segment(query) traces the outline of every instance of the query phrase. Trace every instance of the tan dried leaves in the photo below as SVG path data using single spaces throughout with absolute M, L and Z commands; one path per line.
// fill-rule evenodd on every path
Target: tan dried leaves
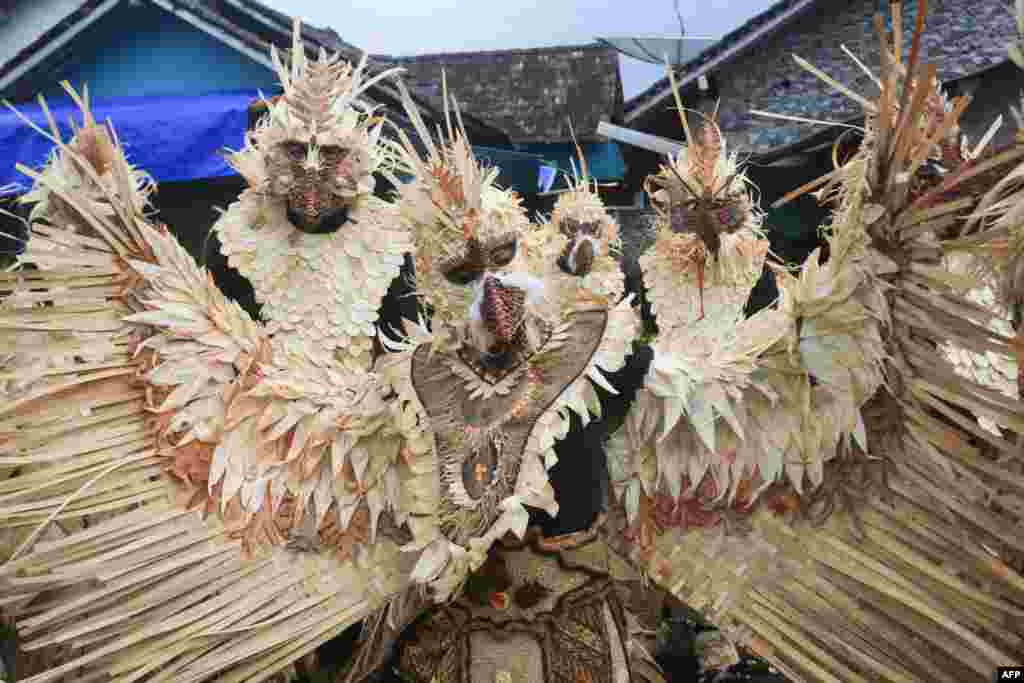
M 109 171 L 117 157 L 117 151 L 105 126 L 94 123 L 89 123 L 79 130 L 72 146 L 93 168 L 97 174 L 102 175 Z
M 466 200 L 463 190 L 461 177 L 452 169 L 445 165 L 439 164 L 432 167 L 432 174 L 436 182 L 434 200 L 439 204 L 447 208 L 465 205 Z
M 722 151 L 722 141 L 720 132 L 714 121 L 708 121 L 702 128 L 699 142 L 695 140 L 690 144 L 689 148 L 691 171 L 705 191 L 709 193 L 714 192 L 717 181 L 717 164 Z

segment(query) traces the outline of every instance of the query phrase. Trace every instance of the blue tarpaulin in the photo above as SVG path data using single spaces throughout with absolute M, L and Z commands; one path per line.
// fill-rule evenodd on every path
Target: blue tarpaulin
M 227 165 L 223 153 L 225 148 L 238 149 L 243 145 L 249 104 L 259 96 L 256 91 L 238 91 L 190 96 L 118 97 L 91 101 L 91 109 L 98 122 L 110 119 L 131 163 L 151 174 L 157 182 L 185 181 L 234 175 L 234 171 Z M 53 147 L 52 143 L 28 126 L 13 112 L 5 108 L 0 113 L 0 188 L 16 181 L 24 192 L 31 186 L 31 180 L 16 171 L 15 164 L 19 162 L 32 168 L 39 168 L 45 163 Z M 47 101 L 49 109 L 61 128 L 65 142 L 70 138 L 70 119 L 81 122 L 80 112 L 70 99 Z M 43 129 L 50 130 L 40 105 L 34 103 L 17 106 L 18 110 Z
M 225 148 L 238 149 L 243 145 L 249 106 L 259 95 L 256 91 L 247 90 L 194 96 L 164 96 L 97 98 L 90 105 L 98 122 L 110 119 L 131 163 L 151 174 L 157 182 L 187 181 L 235 175 L 222 156 Z M 16 181 L 25 192 L 32 182 L 15 170 L 16 162 L 37 169 L 45 164 L 53 146 L 50 141 L 32 129 L 9 109 L 0 109 L 0 188 Z M 506 149 L 473 147 L 480 161 L 501 167 L 498 183 L 526 195 L 549 189 L 558 164 L 541 155 Z M 80 112 L 68 98 L 47 102 L 66 140 L 71 138 L 70 118 L 80 123 Z M 19 111 L 46 131 L 50 130 L 39 104 L 18 105 Z

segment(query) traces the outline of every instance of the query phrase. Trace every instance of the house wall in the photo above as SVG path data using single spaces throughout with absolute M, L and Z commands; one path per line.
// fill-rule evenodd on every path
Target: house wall
M 278 92 L 276 76 L 271 69 L 244 56 L 175 16 L 151 4 L 144 3 L 134 6 L 123 3 L 70 42 L 57 66 L 46 71 L 44 83 L 37 83 L 48 97 L 64 95 L 58 83 L 66 79 L 76 86 L 87 82 L 91 94 L 95 97 L 192 94 L 260 88 L 269 93 Z
M 872 93 L 876 87 L 840 49 L 843 44 L 876 73 L 878 66 L 878 41 L 873 24 L 873 15 L 881 10 L 887 18 L 889 0 L 831 0 L 819 3 L 822 9 L 806 14 L 722 68 L 712 71 L 721 93 L 720 124 L 731 144 L 755 153 L 796 141 L 814 130 L 812 126 L 756 117 L 748 112 L 753 109 L 800 116 L 842 120 L 862 114 L 860 107 L 801 68 L 792 58 L 795 53 L 857 92 Z M 939 78 L 946 83 L 1007 60 L 1007 46 L 1017 35 L 1008 0 L 932 0 L 922 43 L 922 61 L 936 63 Z M 918 0 L 904 0 L 904 54 L 909 51 Z
M 14 88 L 22 100 L 40 90 L 51 101 L 67 98 L 58 82 L 66 79 L 78 88 L 87 83 L 91 96 L 98 98 L 164 95 L 199 95 L 217 92 L 260 89 L 269 94 L 279 92 L 274 71 L 242 55 L 188 23 L 150 3 L 123 3 L 77 36 Z M 221 209 L 237 199 L 245 184 L 239 176 L 160 184 L 152 201 L 160 216 L 196 260 L 210 268 L 223 291 L 254 314 L 257 310 L 250 284 L 226 264 L 215 240 L 205 241 Z M 3 27 L 18 26 L 22 19 L 20 15 Z

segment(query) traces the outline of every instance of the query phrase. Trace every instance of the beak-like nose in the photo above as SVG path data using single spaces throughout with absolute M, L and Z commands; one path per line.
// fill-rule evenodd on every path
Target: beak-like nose
M 577 237 L 572 241 L 568 243 L 559 260 L 560 267 L 568 274 L 583 277 L 590 273 L 594 259 L 594 245 L 592 240 L 584 237 Z
M 483 298 L 481 308 L 482 317 L 499 344 L 508 345 L 514 341 L 519 331 L 524 315 L 525 293 L 522 289 L 505 286 L 494 276 L 488 274 L 484 276 L 483 289 Z
M 325 187 L 321 169 L 310 170 L 308 163 L 302 167 L 305 173 L 298 178 L 289 198 L 288 213 L 289 220 L 301 231 L 312 234 L 320 234 L 333 233 L 349 220 L 347 206 L 337 206 L 337 202 L 332 202 Z

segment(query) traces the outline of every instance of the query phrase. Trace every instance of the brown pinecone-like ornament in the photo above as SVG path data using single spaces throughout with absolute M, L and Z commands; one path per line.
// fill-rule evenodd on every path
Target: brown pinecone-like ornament
M 526 292 L 518 288 L 505 286 L 497 278 L 487 277 L 483 283 L 484 293 L 482 308 L 482 315 L 488 326 L 501 343 L 508 345 L 514 341 L 524 316 L 524 308 Z

